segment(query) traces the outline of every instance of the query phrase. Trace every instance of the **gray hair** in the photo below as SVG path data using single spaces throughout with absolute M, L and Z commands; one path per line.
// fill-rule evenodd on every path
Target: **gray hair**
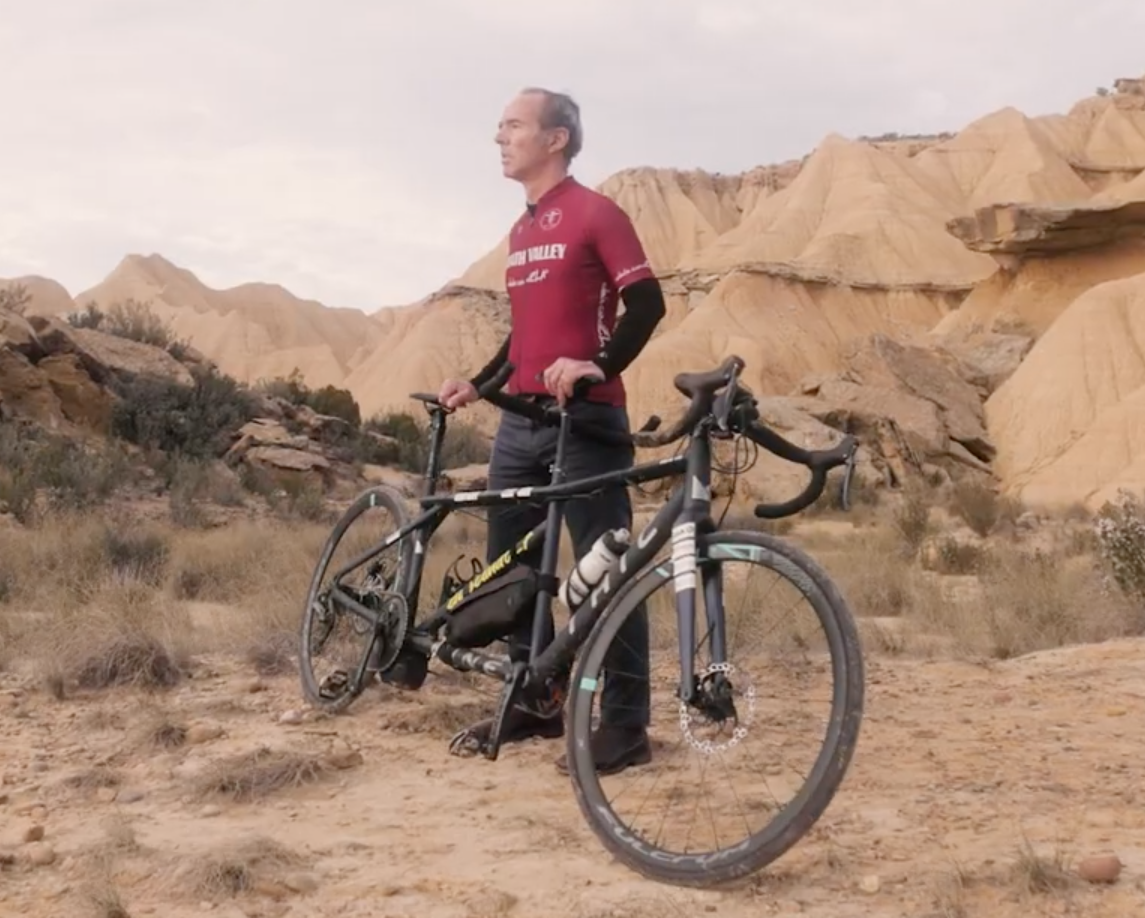
M 544 103 L 541 113 L 541 126 L 546 130 L 565 129 L 568 134 L 568 141 L 563 153 L 568 163 L 581 151 L 583 144 L 583 129 L 581 123 L 579 106 L 569 95 L 537 87 L 528 87 L 521 91 L 525 94 L 538 94 L 543 97 Z

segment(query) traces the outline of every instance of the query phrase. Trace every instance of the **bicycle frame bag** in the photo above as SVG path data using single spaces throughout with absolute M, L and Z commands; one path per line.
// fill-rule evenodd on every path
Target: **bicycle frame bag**
M 449 614 L 443 634 L 451 646 L 462 648 L 481 648 L 506 637 L 531 618 L 539 589 L 540 579 L 536 570 L 527 564 L 518 564 L 482 585 L 465 597 Z

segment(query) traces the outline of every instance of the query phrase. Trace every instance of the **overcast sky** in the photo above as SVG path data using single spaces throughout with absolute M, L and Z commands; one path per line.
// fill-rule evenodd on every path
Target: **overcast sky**
M 32 273 L 59 279 L 73 295 L 101 280 L 126 253 L 160 253 L 215 287 L 255 280 L 278 282 L 300 296 L 365 310 L 412 301 L 439 287 L 495 244 L 523 205 L 520 188 L 501 177 L 493 133 L 502 107 L 520 85 L 537 84 L 572 92 L 582 106 L 587 145 L 574 173 L 589 185 L 626 166 L 652 165 L 732 171 L 803 155 L 825 135 L 952 130 L 1007 104 L 1032 114 L 1063 111 L 1098 86 L 1145 73 L 1145 2 L 1126 0 L 551 0 L 0 0 L 0 278 Z

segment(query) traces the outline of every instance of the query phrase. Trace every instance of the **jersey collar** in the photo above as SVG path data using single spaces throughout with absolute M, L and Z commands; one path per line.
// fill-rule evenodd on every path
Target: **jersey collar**
M 571 175 L 567 176 L 547 191 L 538 199 L 536 203 L 526 205 L 527 212 L 530 217 L 535 216 L 538 210 L 542 207 L 552 202 L 552 200 L 578 184 L 577 180 Z

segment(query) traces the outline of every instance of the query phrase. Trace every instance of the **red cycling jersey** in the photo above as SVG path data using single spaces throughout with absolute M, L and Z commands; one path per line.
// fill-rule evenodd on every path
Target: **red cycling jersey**
M 609 198 L 567 177 L 547 192 L 515 222 L 510 232 L 506 284 L 510 300 L 512 328 L 508 360 L 516 367 L 506 386 L 512 394 L 547 394 L 539 375 L 559 357 L 591 361 L 606 345 L 615 327 L 620 291 L 630 283 L 655 276 L 634 227 L 624 210 Z M 588 399 L 623 406 L 627 401 L 622 379 L 618 376 L 592 387 Z

